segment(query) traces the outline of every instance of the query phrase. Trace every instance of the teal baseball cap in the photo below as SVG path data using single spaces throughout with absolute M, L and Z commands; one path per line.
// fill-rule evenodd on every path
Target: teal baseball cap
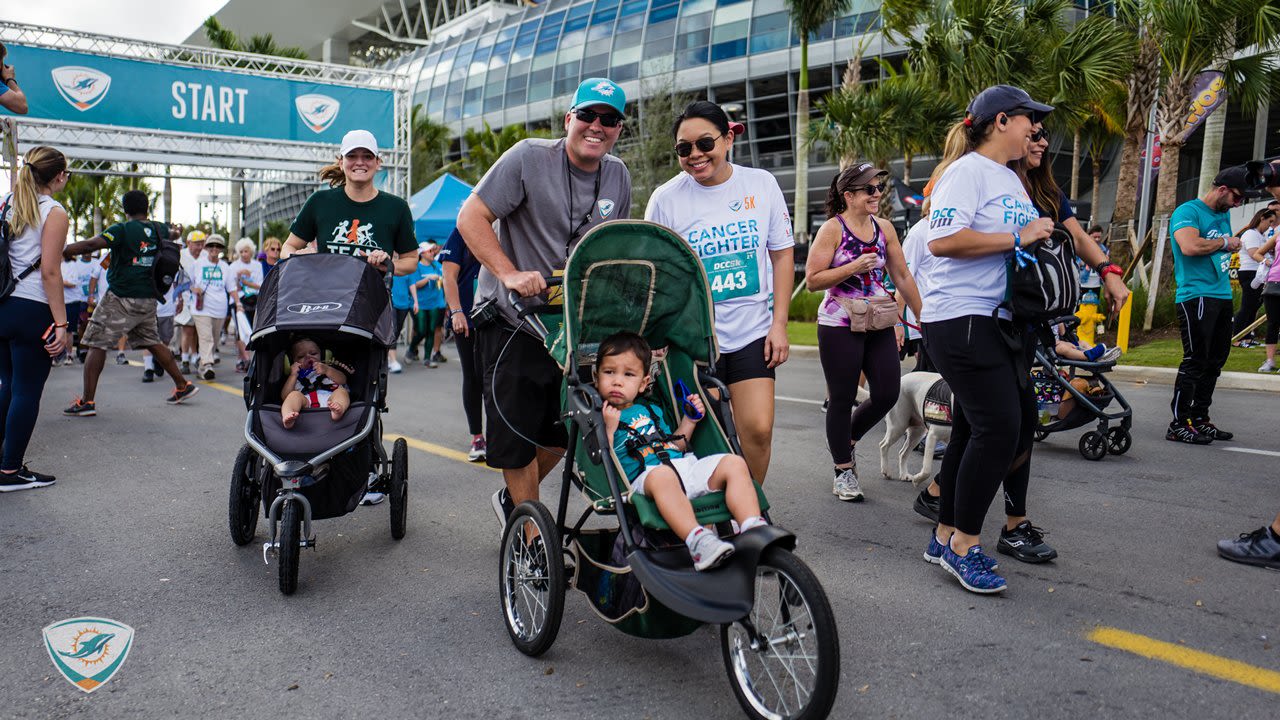
M 621 115 L 625 114 L 626 95 L 620 86 L 608 78 L 596 77 L 583 80 L 578 87 L 574 95 L 570 110 L 597 105 L 606 105 L 614 109 Z

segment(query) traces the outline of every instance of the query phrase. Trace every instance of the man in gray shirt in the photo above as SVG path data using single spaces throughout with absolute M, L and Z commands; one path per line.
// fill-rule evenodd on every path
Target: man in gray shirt
M 510 148 L 485 175 L 461 209 L 457 226 L 470 251 L 482 264 L 475 301 L 477 306 L 492 299 L 501 311 L 501 319 L 477 330 L 477 343 L 484 369 L 487 465 L 502 469 L 506 486 L 493 495 L 494 509 L 502 523 L 517 504 L 539 497 L 539 482 L 556 466 L 568 442 L 560 417 L 560 370 L 532 331 L 523 330 L 506 296 L 510 290 L 528 299 L 546 291 L 544 277 L 563 270 L 570 250 L 587 231 L 602 222 L 630 216 L 631 181 L 624 162 L 608 154 L 621 134 L 626 95 L 616 83 L 600 77 L 582 81 L 564 118 L 566 137 L 558 140 L 527 139 Z

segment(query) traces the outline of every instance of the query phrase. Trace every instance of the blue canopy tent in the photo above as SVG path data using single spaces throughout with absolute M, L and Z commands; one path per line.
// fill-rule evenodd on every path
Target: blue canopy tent
M 472 187 L 451 174 L 446 173 L 412 196 L 408 201 L 414 221 L 415 234 L 419 242 L 429 241 L 443 244 L 455 227 L 460 208 L 472 191 Z

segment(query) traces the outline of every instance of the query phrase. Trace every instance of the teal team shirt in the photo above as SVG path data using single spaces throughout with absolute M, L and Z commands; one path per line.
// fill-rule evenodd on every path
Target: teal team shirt
M 640 435 L 645 436 L 655 431 L 665 434 L 670 434 L 670 427 L 661 409 L 636 403 L 622 410 L 618 428 L 614 433 L 613 442 L 614 451 L 619 460 L 628 479 L 635 480 L 645 468 L 662 464 L 655 447 L 648 445 L 637 449 L 640 454 L 640 459 L 626 449 L 626 442 L 635 436 L 626 430 L 630 428 Z M 673 443 L 663 443 L 670 459 L 682 458 L 683 454 Z
M 1217 212 L 1208 207 L 1204 202 L 1197 198 L 1181 205 L 1172 214 L 1170 224 L 1170 241 L 1172 248 L 1176 285 L 1175 301 L 1180 303 L 1192 299 L 1204 297 L 1231 300 L 1233 296 L 1228 273 L 1231 253 L 1226 250 L 1200 256 L 1188 256 L 1183 254 L 1174 237 L 1175 231 L 1188 227 L 1196 227 L 1201 237 L 1221 243 L 1224 239 L 1232 236 L 1228 212 Z

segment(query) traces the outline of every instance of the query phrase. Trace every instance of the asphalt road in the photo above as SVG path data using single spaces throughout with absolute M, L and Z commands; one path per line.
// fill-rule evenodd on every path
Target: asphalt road
M 318 548 L 303 552 L 299 591 L 289 598 L 276 591 L 276 567 L 263 565 L 260 542 L 239 549 L 227 537 L 226 500 L 231 463 L 242 442 L 244 407 L 229 374 L 182 407 L 165 406 L 166 384 L 140 385 L 138 368 L 109 366 L 103 376 L 96 419 L 60 416 L 79 384 L 79 370 L 58 368 L 50 381 L 29 462 L 60 479 L 53 488 L 0 495 L 0 717 L 168 717 L 741 718 L 719 656 L 717 633 L 710 627 L 678 641 L 647 641 L 623 635 L 597 619 L 581 595 L 570 592 L 558 641 L 544 657 L 530 660 L 513 649 L 504 630 L 497 594 L 498 526 L 487 502 L 501 478 L 487 468 L 411 449 L 409 533 L 400 543 L 390 539 L 386 504 L 316 524 Z M 1227 449 L 1275 450 L 1274 395 L 1220 390 L 1213 416 L 1239 440 L 1201 448 L 1164 442 L 1169 387 L 1121 384 L 1137 413 L 1133 450 L 1123 457 L 1088 463 L 1077 454 L 1078 430 L 1039 444 L 1033 460 L 1032 517 L 1061 553 L 1058 562 L 1032 567 L 999 555 L 1010 588 L 1000 598 L 969 595 L 941 570 L 920 560 L 931 526 L 911 511 L 912 486 L 879 477 L 875 429 L 857 452 L 868 502 L 848 505 L 832 497 L 818 405 L 824 391 L 816 359 L 795 358 L 781 372 L 778 395 L 811 402 L 780 401 L 768 492 L 776 521 L 798 533 L 800 554 L 822 580 L 838 618 L 843 672 L 833 717 L 1045 717 L 1224 718 L 1273 717 L 1277 695 L 1235 682 L 1249 671 L 1206 659 L 1227 680 L 1090 641 L 1095 628 L 1114 628 L 1272 671 L 1280 670 L 1280 574 L 1217 559 L 1213 542 L 1266 524 L 1280 506 L 1273 455 L 1232 452 Z M 58 677 L 40 640 L 42 626 L 81 615 L 109 617 L 137 628 L 134 647 L 118 676 L 88 696 Z M 394 378 L 387 430 L 440 446 L 464 450 L 468 440 L 457 391 L 460 376 L 456 360 L 435 370 L 414 367 Z M 991 515 L 986 536 L 993 546 L 999 517 Z

